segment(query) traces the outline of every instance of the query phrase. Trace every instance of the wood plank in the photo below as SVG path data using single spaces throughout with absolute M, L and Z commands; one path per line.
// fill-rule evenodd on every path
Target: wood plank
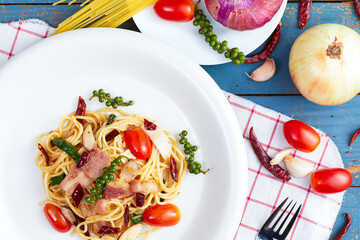
M 341 210 L 340 210 L 335 223 L 332 234 L 330 238 L 331 240 L 337 234 L 344 225 L 345 223 L 345 218 L 342 213 L 349 213 L 352 217 L 352 224 L 348 232 L 343 239 L 344 240 L 358 240 L 359 238 L 360 226 L 360 197 L 359 193 L 360 189 L 358 188 L 351 188 L 346 191 L 342 205 Z

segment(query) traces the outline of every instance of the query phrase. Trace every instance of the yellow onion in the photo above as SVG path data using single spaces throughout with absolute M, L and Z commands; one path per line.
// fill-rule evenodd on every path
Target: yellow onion
M 337 105 L 346 102 L 355 96 L 360 90 L 360 35 L 355 31 L 345 26 L 337 24 L 323 24 L 312 27 L 300 35 L 294 43 L 291 49 L 289 60 L 289 68 L 291 76 L 295 85 L 303 96 L 311 101 L 321 105 Z

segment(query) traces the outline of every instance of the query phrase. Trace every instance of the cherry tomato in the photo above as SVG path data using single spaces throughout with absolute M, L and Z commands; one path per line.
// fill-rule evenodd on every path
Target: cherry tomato
M 303 152 L 310 152 L 314 151 L 319 144 L 320 142 L 320 137 L 319 135 L 313 128 L 306 124 L 300 121 L 296 120 L 291 120 L 287 122 L 286 122 L 283 127 L 283 132 L 286 139 L 289 144 L 296 149 Z
M 190 21 L 193 19 L 194 15 L 194 4 L 192 0 L 159 0 L 155 3 L 154 8 L 154 10 L 157 15 L 161 18 L 166 20 L 180 22 L 185 22 Z
M 156 205 L 146 209 L 144 212 L 142 217 L 143 221 L 149 225 L 159 227 L 164 227 L 176 225 L 180 220 L 181 215 L 179 210 L 178 207 L 172 204 L 166 204 L 164 205 Z
M 144 130 L 139 127 L 134 127 L 129 129 L 124 132 L 124 140 L 127 146 L 130 151 L 136 158 L 141 159 L 145 159 L 149 158 L 152 152 L 152 143 L 150 138 L 146 133 Z
M 46 204 L 44 207 L 44 211 L 45 215 L 49 222 L 54 228 L 56 230 L 60 232 L 64 233 L 69 231 L 72 225 L 71 224 L 64 216 L 61 212 L 61 209 L 58 207 L 52 204 Z
M 350 186 L 352 182 L 352 176 L 350 172 L 345 169 L 339 168 L 330 168 L 326 169 L 318 170 L 312 173 L 311 178 L 311 186 L 314 191 L 320 193 L 335 193 L 343 191 L 350 187 Z

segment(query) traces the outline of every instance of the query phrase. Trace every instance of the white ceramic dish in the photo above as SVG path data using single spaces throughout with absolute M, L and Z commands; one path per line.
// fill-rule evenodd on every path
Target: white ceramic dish
M 230 60 L 219 54 L 210 47 L 204 40 L 204 36 L 199 34 L 198 31 L 199 27 L 193 26 L 192 21 L 184 23 L 179 23 L 167 21 L 159 18 L 155 13 L 152 6 L 150 6 L 133 17 L 136 24 L 142 33 L 153 37 L 159 39 L 181 51 L 201 65 L 214 65 L 229 62 Z M 272 19 L 262 27 L 254 30 L 246 31 L 236 31 L 225 27 L 214 20 L 206 9 L 204 1 L 200 2 L 199 6 L 210 21 L 214 28 L 213 32 L 218 35 L 218 40 L 227 40 L 229 44 L 229 47 L 237 47 L 246 54 L 250 53 L 260 46 L 272 33 L 280 21 L 286 8 L 287 0 L 283 0 L 281 7 Z
M 17 56 L 0 70 L 0 104 L 2 111 L 0 122 L 2 128 L 0 142 L 0 214 L 1 235 L 3 239 L 12 240 L 30 239 L 43 240 L 78 239 L 78 237 L 71 238 L 69 233 L 62 234 L 55 231 L 46 220 L 39 203 L 45 199 L 41 183 L 40 172 L 35 165 L 37 150 L 34 141 L 38 134 L 57 128 L 59 118 L 75 110 L 79 94 L 87 100 L 91 95 L 92 90 L 102 88 L 109 92 L 135 101 L 135 105 L 124 110 L 157 119 L 160 126 L 175 134 L 184 129 L 188 129 L 192 143 L 197 143 L 199 147 L 196 158 L 210 171 L 206 176 L 187 174 L 182 186 L 181 193 L 175 202 L 180 208 L 182 215 L 181 223 L 173 227 L 163 229 L 151 235 L 151 239 L 164 240 L 170 237 L 174 240 L 195 239 L 199 240 L 232 239 L 240 220 L 246 195 L 247 179 L 247 164 L 244 144 L 236 118 L 220 89 L 203 69 L 180 52 L 138 33 L 116 29 L 87 29 L 64 33 L 44 40 Z M 104 106 L 96 101 L 87 101 L 88 109 L 97 109 Z

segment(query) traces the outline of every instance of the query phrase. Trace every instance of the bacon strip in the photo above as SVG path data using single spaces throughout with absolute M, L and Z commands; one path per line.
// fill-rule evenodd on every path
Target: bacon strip
M 85 165 L 80 168 L 74 168 L 65 178 L 60 184 L 60 188 L 66 192 L 67 194 L 71 194 L 79 183 L 85 188 L 102 175 L 104 167 L 109 167 L 111 163 L 111 159 L 107 155 L 106 153 L 102 151 L 95 147 L 90 153 L 89 160 Z

